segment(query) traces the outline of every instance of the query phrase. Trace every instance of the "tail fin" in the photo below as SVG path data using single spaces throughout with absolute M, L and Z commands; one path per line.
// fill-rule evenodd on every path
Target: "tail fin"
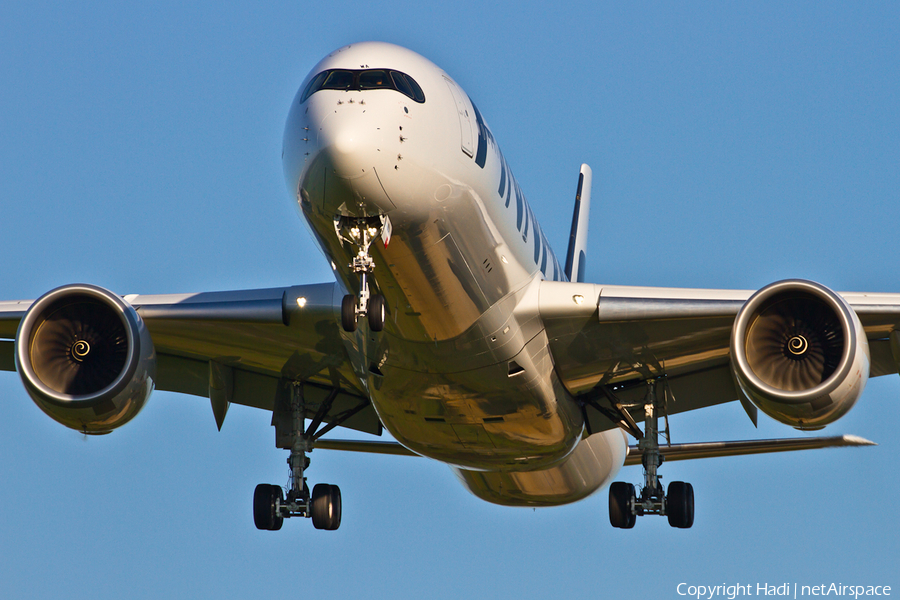
M 586 164 L 582 164 L 579 177 L 572 223 L 565 269 L 565 273 L 569 281 L 583 282 L 586 263 L 586 257 L 585 253 L 587 244 L 592 174 L 590 167 Z

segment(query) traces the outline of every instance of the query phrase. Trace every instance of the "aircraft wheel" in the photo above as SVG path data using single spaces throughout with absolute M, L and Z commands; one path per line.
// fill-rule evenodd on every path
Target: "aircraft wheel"
M 335 530 L 339 528 L 341 521 L 341 497 L 339 487 L 335 485 L 323 484 L 316 484 L 313 489 L 310 509 L 313 525 L 316 529 Z
M 694 497 L 692 484 L 678 481 L 674 481 L 668 485 L 668 492 L 666 496 L 666 511 L 669 524 L 673 527 L 688 529 L 692 526 L 694 518 Z
M 353 332 L 357 329 L 356 310 L 356 298 L 352 295 L 345 295 L 342 300 L 341 315 L 343 329 L 347 332 Z
M 373 331 L 378 332 L 383 330 L 386 315 L 385 300 L 383 296 L 379 294 L 374 294 L 369 300 L 369 304 L 367 310 L 367 315 L 370 329 Z
M 253 508 L 254 522 L 257 528 L 261 530 L 278 530 L 282 527 L 283 521 L 283 517 L 276 513 L 276 500 L 283 503 L 283 495 L 282 488 L 278 486 L 266 484 L 259 484 L 255 489 L 253 501 Z
M 331 485 L 331 499 L 333 510 L 332 530 L 338 529 L 341 523 L 342 507 L 341 493 L 339 487 L 336 485 Z
M 636 520 L 636 516 L 632 511 L 630 505 L 635 497 L 635 490 L 632 484 L 624 482 L 613 482 L 609 489 L 609 515 L 611 526 L 625 529 L 632 528 L 635 524 Z

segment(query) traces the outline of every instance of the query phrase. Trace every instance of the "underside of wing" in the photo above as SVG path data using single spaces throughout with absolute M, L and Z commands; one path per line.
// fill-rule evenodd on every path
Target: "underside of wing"
M 757 408 L 797 429 L 818 429 L 844 415 L 860 395 L 868 377 L 897 372 L 900 342 L 894 329 L 900 322 L 900 294 L 835 293 L 816 283 L 802 280 L 787 280 L 764 287 L 759 292 L 610 286 L 561 282 L 541 282 L 540 312 L 549 340 L 556 371 L 568 390 L 582 403 L 589 432 L 619 426 L 639 437 L 636 421 L 642 420 L 648 380 L 662 383 L 661 410 L 667 415 L 740 399 L 755 424 Z
M 382 427 L 352 370 L 338 324 L 334 301 L 336 283 L 254 290 L 171 295 L 130 295 L 121 298 L 94 286 L 79 285 L 59 287 L 36 301 L 8 302 L 0 305 L 0 354 L 0 369 L 19 369 L 30 395 L 52 418 L 87 433 L 105 433 L 134 417 L 153 388 L 210 398 L 217 425 L 220 429 L 229 405 L 235 403 L 273 411 L 276 428 L 280 412 L 289 412 L 290 397 L 296 385 L 303 385 L 307 418 L 326 424 L 332 423 L 378 435 Z M 12 340 L 19 333 L 19 349 Z
M 666 411 L 670 414 L 736 400 L 738 396 L 729 367 L 729 342 L 736 314 L 752 292 L 608 286 L 562 282 L 542 282 L 540 311 L 547 333 L 557 372 L 569 391 L 586 405 L 585 414 L 589 431 L 601 431 L 618 425 L 633 432 L 627 425 L 643 418 L 641 408 L 646 390 L 645 381 L 664 378 L 668 390 Z

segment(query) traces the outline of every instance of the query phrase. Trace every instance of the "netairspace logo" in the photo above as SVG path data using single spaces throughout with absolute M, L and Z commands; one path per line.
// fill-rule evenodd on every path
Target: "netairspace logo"
M 685 596 L 695 598 L 699 600 L 712 600 L 716 598 L 724 598 L 728 600 L 734 600 L 740 596 L 768 596 L 796 598 L 807 596 L 834 596 L 851 597 L 855 600 L 861 597 L 872 596 L 891 596 L 891 586 L 884 586 L 846 585 L 839 583 L 812 585 L 800 585 L 796 583 L 784 583 L 771 585 L 767 583 L 745 584 L 723 584 L 711 586 L 683 583 L 677 584 L 676 591 L 679 596 Z

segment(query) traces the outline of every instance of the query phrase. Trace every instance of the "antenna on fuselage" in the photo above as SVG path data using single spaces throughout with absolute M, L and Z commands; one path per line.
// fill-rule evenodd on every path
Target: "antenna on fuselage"
M 583 282 L 586 262 L 586 253 L 592 177 L 592 171 L 587 164 L 582 163 L 576 193 L 575 204 L 565 267 L 565 273 L 569 281 Z

